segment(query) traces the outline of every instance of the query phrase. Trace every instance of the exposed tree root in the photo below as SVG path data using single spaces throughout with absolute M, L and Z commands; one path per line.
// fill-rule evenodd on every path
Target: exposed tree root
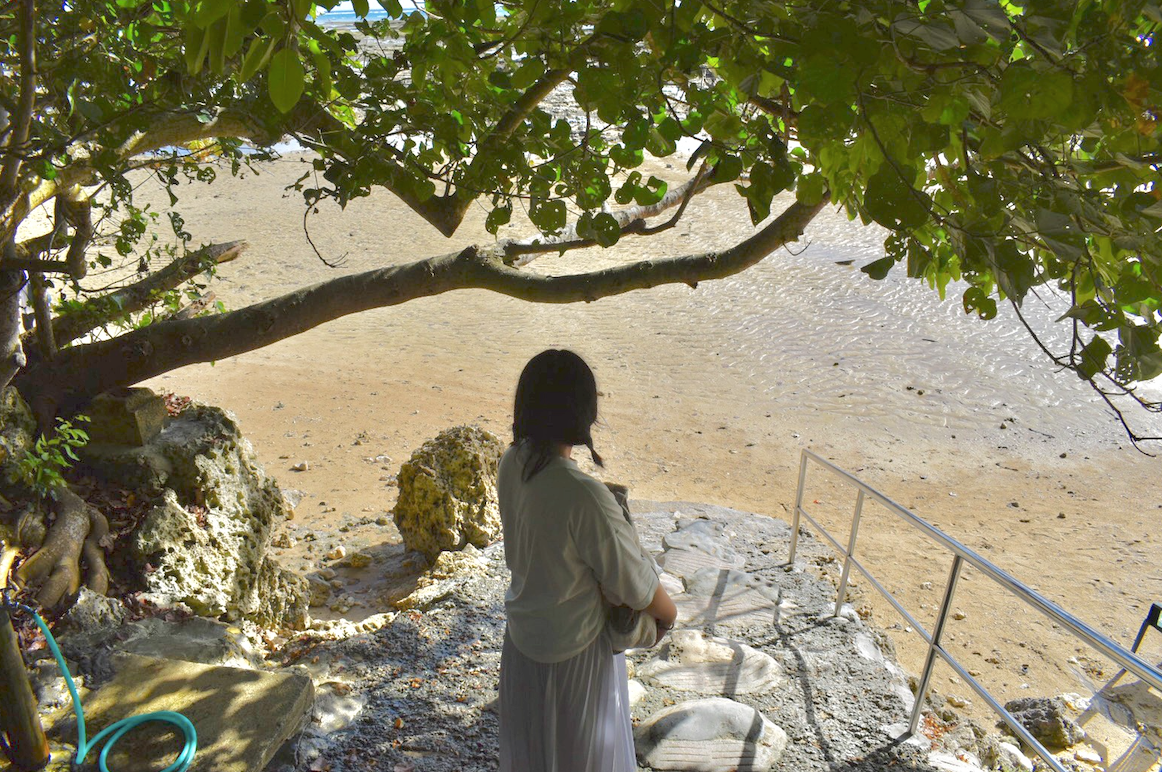
M 110 577 L 104 558 L 104 551 L 102 542 L 109 534 L 108 519 L 94 508 L 89 507 L 90 530 L 85 540 L 82 550 L 83 565 L 85 570 L 85 584 L 88 589 L 101 595 L 105 595 L 109 589 Z
M 30 504 L 20 513 L 16 521 L 16 544 L 25 549 L 39 549 L 43 544 L 47 531 L 47 523 L 44 511 L 37 504 Z
M 57 517 L 50 527 L 42 547 L 22 564 L 15 575 L 22 586 L 39 585 L 35 596 L 38 603 L 45 608 L 54 608 L 79 590 L 82 582 L 81 560 L 84 556 L 88 588 L 103 594 L 108 588 L 109 577 L 100 541 L 108 534 L 108 525 L 105 518 L 71 490 L 61 489 L 53 506 Z

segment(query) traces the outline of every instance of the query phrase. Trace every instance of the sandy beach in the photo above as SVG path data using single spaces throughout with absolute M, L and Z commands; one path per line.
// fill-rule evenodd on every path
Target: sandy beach
M 573 348 L 593 365 L 603 396 L 596 445 L 608 462 L 603 477 L 627 484 L 636 498 L 706 502 L 789 520 L 793 508 L 801 448 L 809 448 L 851 472 L 1127 647 L 1152 602 L 1162 601 L 1162 569 L 1156 561 L 1162 494 L 1158 460 L 1134 451 L 1113 417 L 1073 375 L 1056 372 L 1008 314 L 987 323 L 965 316 L 954 288 L 945 303 L 923 285 L 896 277 L 876 284 L 857 269 L 881 253 L 881 234 L 827 211 L 809 227 L 806 240 L 742 275 L 692 288 L 682 285 L 568 306 L 530 305 L 482 291 L 463 291 L 348 317 L 249 355 L 172 372 L 146 384 L 233 410 L 266 467 L 285 489 L 304 492 L 294 519 L 283 527 L 297 542 L 282 552 L 288 566 L 305 571 L 318 567 L 324 542 L 362 548 L 399 540 L 394 527 L 379 524 L 395 502 L 394 474 L 412 451 L 443 428 L 473 422 L 508 440 L 512 392 L 526 359 L 549 346 Z M 302 236 L 302 199 L 284 188 L 310 167 L 290 155 L 254 176 L 183 188 L 179 208 L 196 242 L 247 239 L 251 249 L 223 269 L 214 288 L 230 309 L 338 275 L 409 261 L 489 241 L 479 209 L 454 239 L 444 239 L 386 192 L 311 216 L 311 235 L 328 260 L 343 259 L 340 269 L 327 268 Z M 982 577 L 970 575 L 960 586 L 950 640 L 967 667 L 1004 698 L 1087 690 L 1114 675 L 1111 667 L 1014 602 L 1000 600 Z M 624 241 L 620 253 L 591 250 L 543 257 L 527 269 L 560 274 L 633 257 L 682 254 L 729 245 L 750 230 L 743 201 L 726 185 L 695 200 L 680 225 L 654 240 Z M 865 512 L 860 555 L 921 621 L 931 621 L 951 559 L 874 506 Z M 855 491 L 832 486 L 812 472 L 805 501 L 845 540 Z M 903 666 L 915 672 L 921 663 L 920 641 L 859 581 L 855 601 L 893 634 Z M 347 616 L 365 616 L 379 609 L 374 583 L 351 589 L 365 602 Z M 944 672 L 935 685 L 942 693 L 972 697 L 965 686 Z M 1162 651 L 1162 634 L 1143 647 L 1156 661 Z M 530 235 L 528 225 L 516 222 L 500 236 Z M 165 195 L 146 186 L 140 192 L 164 205 Z M 1054 308 L 1030 309 L 1030 314 L 1051 321 Z M 677 180 L 683 170 L 661 169 Z

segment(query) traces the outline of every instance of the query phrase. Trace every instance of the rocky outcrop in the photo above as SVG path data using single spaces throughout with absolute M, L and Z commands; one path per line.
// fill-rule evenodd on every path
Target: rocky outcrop
M 1064 702 L 1059 698 L 1029 697 L 1011 701 L 1005 704 L 1005 709 L 1039 741 L 1048 748 L 1067 748 L 1081 741 L 1085 735 L 1084 730 L 1068 716 Z
M 143 567 L 146 597 L 160 605 L 184 604 L 199 615 L 251 620 L 265 626 L 304 627 L 307 621 L 308 581 L 279 567 L 268 554 L 273 524 L 291 515 L 275 482 L 260 467 L 252 449 L 228 414 L 215 407 L 196 406 L 175 417 L 148 447 L 148 457 L 133 451 L 132 457 L 159 459 L 166 463 L 149 465 L 150 477 L 164 486 L 161 501 L 145 518 L 134 536 L 133 553 Z M 110 453 L 110 467 L 122 468 L 133 464 Z
M 406 546 L 433 560 L 444 550 L 458 550 L 469 544 L 482 548 L 499 538 L 501 529 L 496 490 L 497 469 L 503 449 L 501 441 L 489 432 L 473 426 L 461 426 L 444 431 L 418 449 L 402 466 L 398 475 L 399 494 L 393 513 L 395 522 Z

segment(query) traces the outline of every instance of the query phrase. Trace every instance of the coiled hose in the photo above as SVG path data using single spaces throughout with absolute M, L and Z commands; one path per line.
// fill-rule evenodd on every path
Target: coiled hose
M 194 725 L 185 715 L 172 711 L 159 711 L 128 717 L 109 726 L 93 737 L 91 741 L 87 740 L 84 714 L 76 688 L 60 650 L 45 622 L 35 610 L 23 604 L 14 603 L 13 606 L 29 613 L 42 631 L 64 677 L 71 696 L 76 717 L 78 738 L 75 763 L 80 765 L 97 744 L 104 743 L 98 758 L 98 765 L 101 772 L 109 772 L 106 763 L 108 754 L 113 745 L 129 731 L 147 722 L 160 722 L 172 724 L 180 730 L 185 738 L 184 746 L 173 763 L 161 772 L 184 772 L 192 761 L 197 748 L 197 735 Z

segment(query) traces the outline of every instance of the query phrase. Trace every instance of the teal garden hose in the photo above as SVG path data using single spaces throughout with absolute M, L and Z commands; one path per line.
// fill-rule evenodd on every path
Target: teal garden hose
M 98 757 L 98 765 L 101 772 L 109 772 L 106 763 L 108 753 L 115 743 L 131 730 L 147 722 L 160 722 L 172 724 L 180 730 L 186 740 L 175 761 L 161 772 L 184 772 L 192 761 L 197 747 L 197 734 L 192 722 L 183 714 L 172 711 L 159 711 L 128 717 L 109 726 L 93 737 L 91 741 L 87 740 L 84 714 L 76 688 L 60 650 L 45 622 L 35 610 L 23 604 L 15 603 L 11 606 L 29 612 L 43 633 L 50 650 L 55 657 L 70 693 L 77 721 L 77 748 L 74 763 L 81 764 L 98 743 L 105 743 Z

